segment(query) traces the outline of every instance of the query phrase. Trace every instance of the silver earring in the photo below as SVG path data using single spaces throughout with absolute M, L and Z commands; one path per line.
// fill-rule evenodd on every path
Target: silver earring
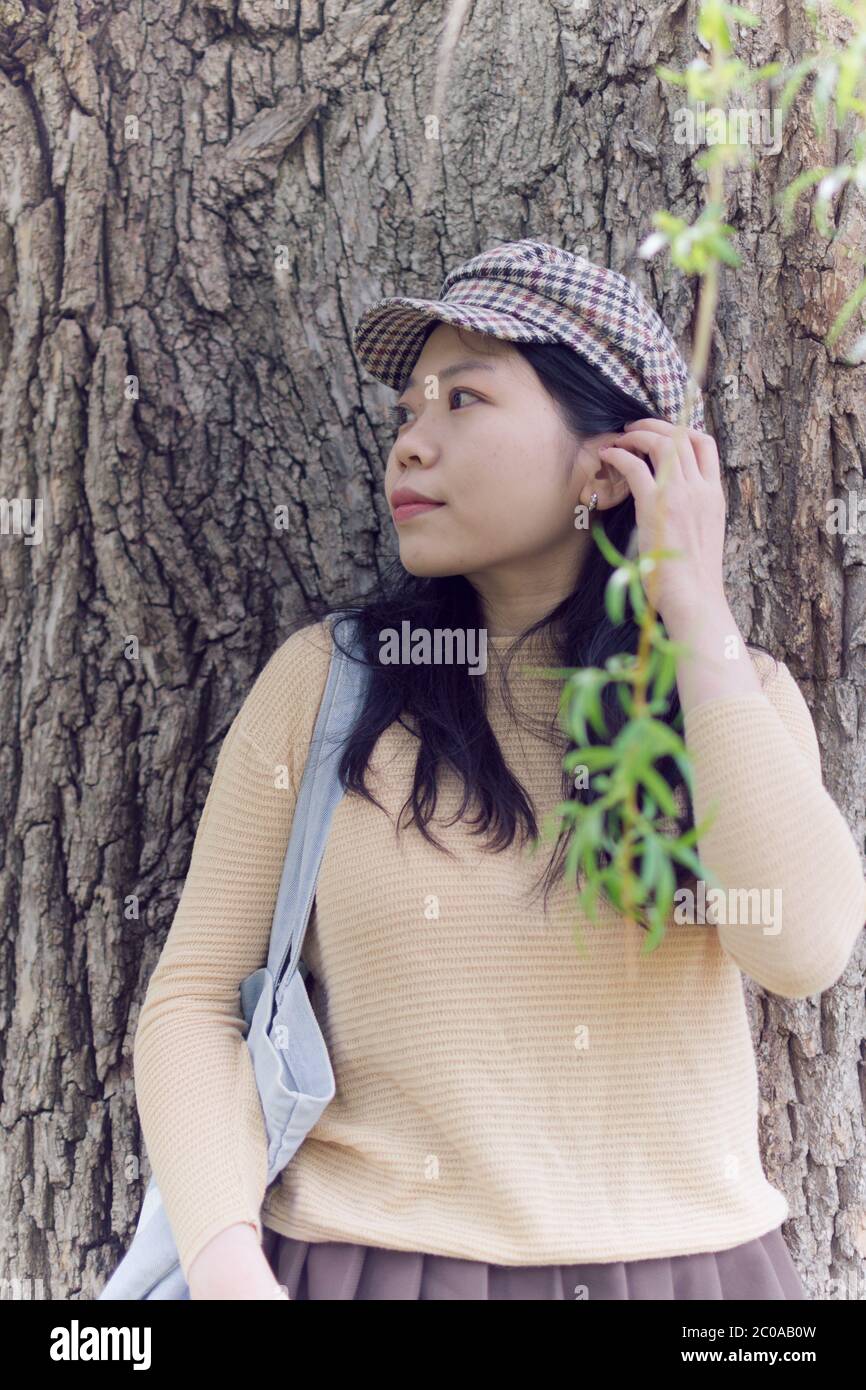
M 598 502 L 598 495 L 596 491 L 592 493 L 588 509 L 590 512 L 596 509 Z

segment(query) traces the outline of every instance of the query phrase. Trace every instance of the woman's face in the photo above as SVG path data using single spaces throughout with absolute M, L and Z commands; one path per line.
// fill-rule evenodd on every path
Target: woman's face
M 593 544 L 588 527 L 575 528 L 575 506 L 608 485 L 592 478 L 599 466 L 596 454 L 614 435 L 598 436 L 580 446 L 570 434 L 533 369 L 509 343 L 440 323 L 426 339 L 411 379 L 395 405 L 396 437 L 387 462 L 384 487 L 394 517 L 393 494 L 407 487 L 444 505 L 395 518 L 401 562 L 410 573 L 425 577 L 463 574 L 483 590 L 499 589 L 506 573 L 516 581 L 568 592 L 579 573 L 587 541 Z M 629 491 L 622 479 L 621 496 Z

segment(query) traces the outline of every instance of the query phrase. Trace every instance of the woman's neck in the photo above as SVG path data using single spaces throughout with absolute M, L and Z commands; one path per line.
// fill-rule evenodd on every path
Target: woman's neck
M 583 570 L 584 552 L 571 538 L 567 546 L 532 565 L 501 567 L 463 576 L 476 591 L 488 638 L 515 638 L 551 613 L 573 592 Z

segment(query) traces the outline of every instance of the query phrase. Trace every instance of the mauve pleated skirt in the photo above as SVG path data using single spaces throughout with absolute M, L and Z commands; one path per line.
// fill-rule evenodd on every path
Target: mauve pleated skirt
M 390 1300 L 703 1300 L 810 1301 L 779 1229 L 726 1250 L 612 1263 L 586 1263 L 515 1267 L 441 1255 L 341 1242 L 305 1242 L 264 1227 L 262 1247 L 279 1283 L 286 1286 L 291 1300 Z

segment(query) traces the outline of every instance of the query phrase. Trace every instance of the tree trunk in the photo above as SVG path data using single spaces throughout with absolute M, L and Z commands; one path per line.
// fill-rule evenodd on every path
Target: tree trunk
M 643 263 L 635 253 L 658 206 L 693 220 L 705 195 L 697 148 L 673 139 L 682 91 L 655 78 L 655 63 L 683 67 L 701 50 L 691 33 L 692 10 L 516 4 L 468 8 L 444 88 L 435 85 L 445 6 L 161 2 L 140 14 L 117 1 L 2 2 L 0 53 L 0 361 L 3 381 L 0 497 L 42 503 L 42 539 L 2 535 L 2 818 L 3 1164 L 0 1278 L 20 1280 L 24 1296 L 93 1298 L 129 1241 L 148 1174 L 134 1104 L 130 1057 L 140 1004 L 176 907 L 218 747 L 255 676 L 312 596 L 341 602 L 395 553 L 380 476 L 389 444 L 385 390 L 367 379 L 351 352 L 351 328 L 361 311 L 383 293 L 433 294 L 451 266 L 494 243 L 531 235 L 575 249 L 636 279 L 688 353 L 696 287 L 663 259 Z M 724 273 L 706 395 L 707 429 L 717 437 L 728 501 L 727 591 L 744 635 L 787 661 L 814 713 L 828 788 L 863 843 L 866 758 L 866 556 L 862 534 L 828 535 L 825 500 L 862 490 L 866 437 L 864 370 L 845 367 L 820 341 L 861 269 L 843 248 L 864 245 L 863 198 L 843 198 L 839 240 L 830 248 L 808 224 L 806 199 L 785 235 L 771 197 L 804 166 L 842 161 L 844 139 L 814 140 L 803 119 L 786 127 L 781 151 L 730 177 L 727 219 L 737 227 L 743 269 Z M 865 1030 L 859 954 L 842 983 L 816 1001 L 783 1001 L 746 985 L 763 1092 L 762 1144 L 767 1174 L 789 1197 L 788 1245 L 813 1297 L 861 1297 L 866 1243 L 866 1178 L 860 1059 Z M 811 37 L 798 4 L 741 33 L 739 53 L 749 63 L 800 57 Z

